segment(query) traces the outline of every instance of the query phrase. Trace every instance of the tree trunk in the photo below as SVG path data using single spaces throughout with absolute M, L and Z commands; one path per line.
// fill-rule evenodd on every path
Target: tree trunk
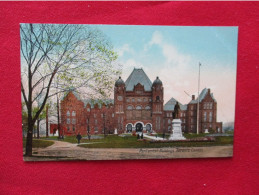
M 46 107 L 46 137 L 48 137 L 48 104 Z
M 59 100 L 57 95 L 57 126 L 58 130 L 57 128 L 58 132 L 58 138 L 61 138 L 60 131 L 60 118 L 59 113 L 60 115 L 59 110 Z
M 28 118 L 28 127 L 27 136 L 26 147 L 26 151 L 25 156 L 32 156 L 32 148 L 33 132 L 33 126 L 34 126 L 32 122 L 31 118 Z
M 40 124 L 40 120 L 37 120 L 37 139 L 41 138 L 40 137 L 39 132 L 40 125 L 39 127 Z

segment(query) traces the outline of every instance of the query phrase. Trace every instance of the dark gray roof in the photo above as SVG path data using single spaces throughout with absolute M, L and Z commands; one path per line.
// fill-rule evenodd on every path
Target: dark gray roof
M 144 86 L 144 90 L 147 91 L 151 91 L 152 83 L 151 81 L 141 67 L 141 69 L 138 69 L 134 68 L 134 69 L 128 78 L 125 83 L 126 89 L 126 91 L 133 91 L 135 85 L 137 85 L 139 83 Z
M 200 102 L 204 99 L 208 92 L 208 89 L 206 88 L 204 88 L 200 94 L 199 97 L 199 102 Z M 192 100 L 188 103 L 190 104 L 194 104 L 195 102 L 195 105 L 198 101 L 198 97 L 196 100 Z M 213 95 L 213 93 L 210 93 L 211 96 L 214 101 L 216 102 L 216 100 Z
M 120 76 L 119 79 L 115 82 L 115 86 L 118 87 L 120 85 L 121 85 L 125 84 L 123 80 L 122 80 Z
M 154 80 L 153 85 L 162 85 L 162 82 L 159 78 L 158 76 L 155 81 Z
M 167 111 L 173 111 L 176 104 L 178 102 L 181 110 L 187 110 L 187 105 L 182 105 L 181 103 L 172 97 L 164 106 L 164 110 Z

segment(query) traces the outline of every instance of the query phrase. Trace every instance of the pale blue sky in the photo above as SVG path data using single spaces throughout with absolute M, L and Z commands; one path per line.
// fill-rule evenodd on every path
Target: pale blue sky
M 163 82 L 164 90 L 164 97 L 165 103 L 172 97 L 176 98 L 181 104 L 186 104 L 190 101 L 190 97 L 185 94 L 185 91 L 190 94 L 198 95 L 198 65 L 201 61 L 201 73 L 200 92 L 204 87 L 211 88 L 212 92 L 217 100 L 218 108 L 218 121 L 229 122 L 234 120 L 235 102 L 237 51 L 238 27 L 223 27 L 163 26 L 109 25 L 93 25 L 101 30 L 108 36 L 119 56 L 118 60 L 123 66 L 123 72 L 122 77 L 125 81 L 134 68 L 143 68 L 152 82 L 158 75 Z
M 153 33 L 157 31 L 162 32 L 164 38 L 168 44 L 173 44 L 178 50 L 181 53 L 193 56 L 198 60 L 202 62 L 206 59 L 210 59 L 220 61 L 225 61 L 222 65 L 226 64 L 234 66 L 236 64 L 237 46 L 237 35 L 238 27 L 194 27 L 190 26 L 188 27 L 166 26 L 147 26 L 125 25 L 95 25 L 100 29 L 109 37 L 115 48 L 120 48 L 126 44 L 140 55 L 135 55 L 135 53 L 126 52 L 122 59 L 125 60 L 133 57 L 137 60 L 156 66 L 164 60 L 164 58 L 159 47 L 152 47 L 148 52 L 144 50 L 147 43 L 151 40 Z

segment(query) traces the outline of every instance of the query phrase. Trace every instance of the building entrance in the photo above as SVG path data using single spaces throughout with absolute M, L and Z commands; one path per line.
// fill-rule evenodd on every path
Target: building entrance
M 143 128 L 143 125 L 141 123 L 137 123 L 136 126 L 136 132 L 142 132 Z

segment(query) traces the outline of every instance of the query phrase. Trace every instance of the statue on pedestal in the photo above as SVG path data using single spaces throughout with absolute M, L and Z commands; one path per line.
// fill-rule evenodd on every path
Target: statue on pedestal
M 178 102 L 177 102 L 174 108 L 173 116 L 172 127 L 172 131 L 173 131 L 169 138 L 169 140 L 184 140 L 187 139 L 183 136 L 181 127 L 181 123 L 182 123 L 180 119 L 180 106 Z
M 176 104 L 174 108 L 173 115 L 173 119 L 179 119 L 180 117 L 180 107 L 178 102 L 176 102 Z

